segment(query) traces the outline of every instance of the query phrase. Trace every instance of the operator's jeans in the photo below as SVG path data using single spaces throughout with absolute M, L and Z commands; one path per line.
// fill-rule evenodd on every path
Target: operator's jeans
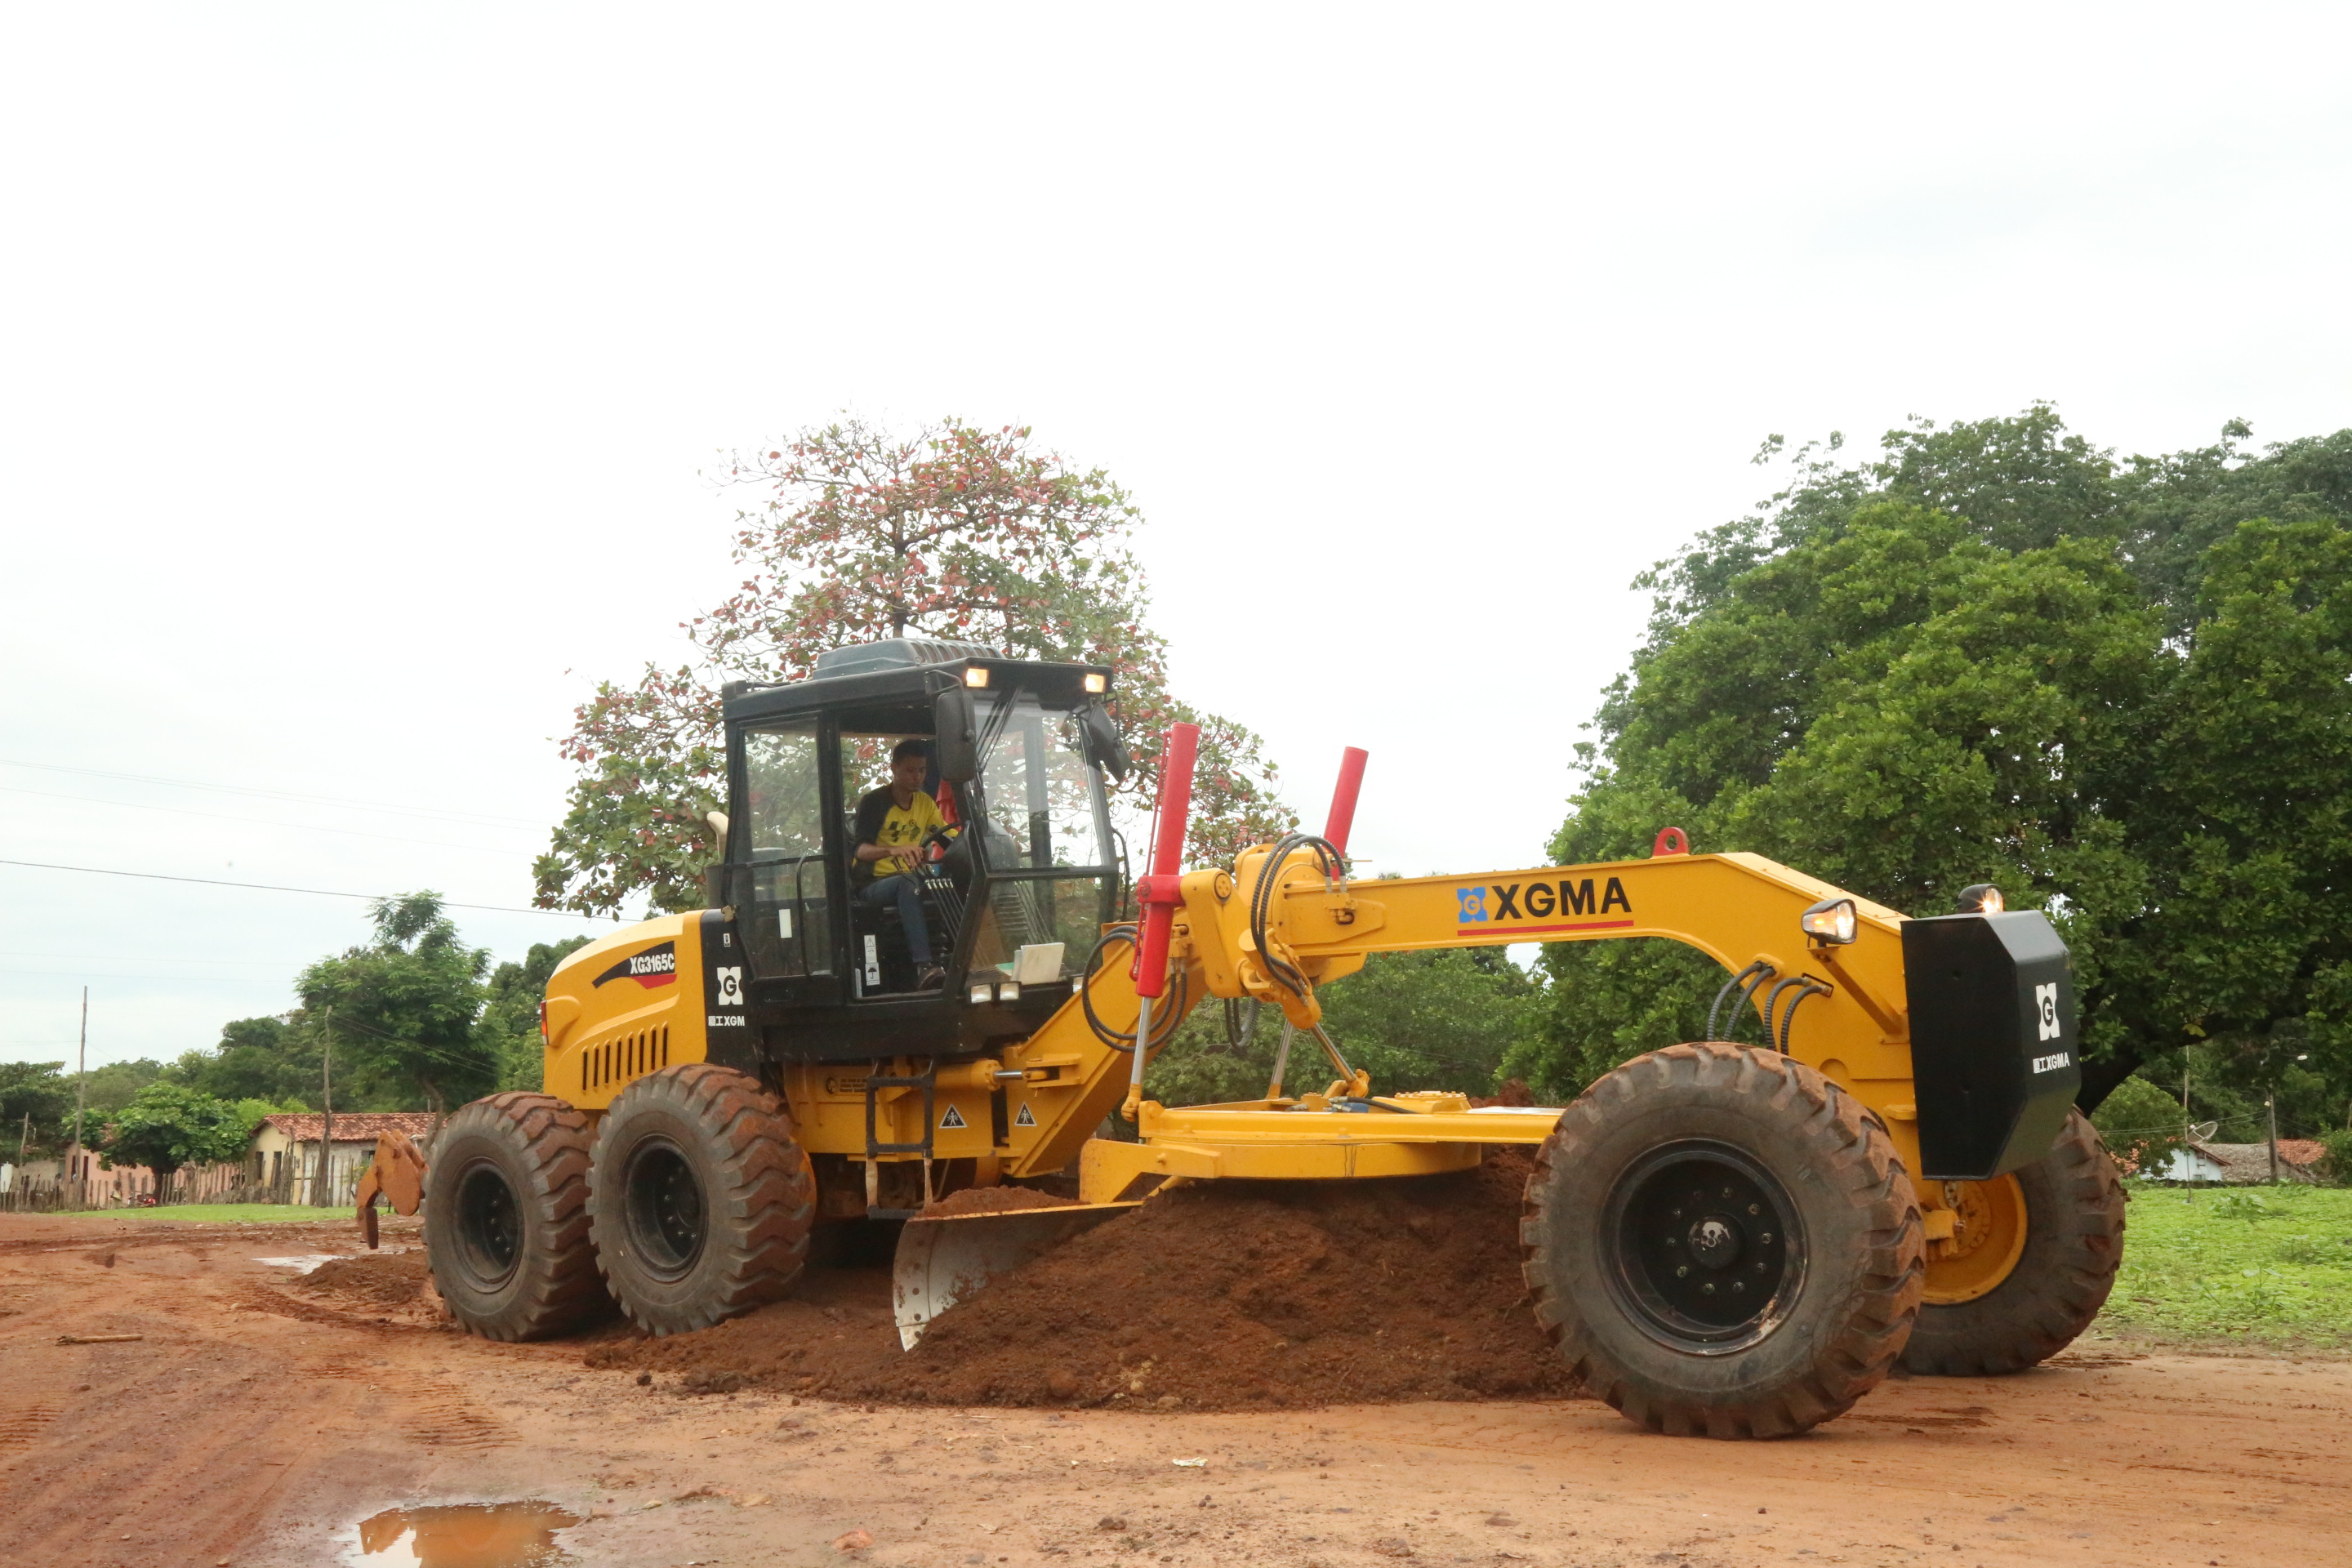
M 895 905 L 899 911 L 911 958 L 919 971 L 932 966 L 933 961 L 926 919 L 915 877 L 901 873 L 877 879 L 862 889 L 856 896 L 866 907 L 877 910 Z

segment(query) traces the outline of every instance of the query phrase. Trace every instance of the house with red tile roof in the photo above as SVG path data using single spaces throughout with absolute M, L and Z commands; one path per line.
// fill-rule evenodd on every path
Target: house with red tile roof
M 282 1113 L 267 1116 L 253 1130 L 247 1154 L 247 1178 L 278 1188 L 291 1184 L 299 1196 L 306 1195 L 317 1177 L 325 1118 L 321 1113 Z M 373 1158 L 379 1131 L 402 1132 L 424 1146 L 434 1131 L 435 1116 L 427 1112 L 337 1112 L 332 1118 L 331 1142 L 328 1152 L 331 1204 L 350 1200 L 360 1174 Z

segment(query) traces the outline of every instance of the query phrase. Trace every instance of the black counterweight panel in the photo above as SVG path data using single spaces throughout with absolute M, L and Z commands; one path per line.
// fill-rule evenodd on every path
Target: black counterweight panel
M 2036 910 L 1910 920 L 1902 927 L 1914 1073 L 1924 1176 L 1943 1180 L 1981 1180 L 2019 1169 L 2050 1152 L 2080 1086 L 2074 999 L 2068 951 L 2044 915 Z
M 707 1060 L 756 1075 L 759 1068 L 757 1040 L 750 1021 L 744 961 L 734 926 L 723 910 L 709 910 L 699 916 L 702 959 L 702 999 L 707 1034 Z

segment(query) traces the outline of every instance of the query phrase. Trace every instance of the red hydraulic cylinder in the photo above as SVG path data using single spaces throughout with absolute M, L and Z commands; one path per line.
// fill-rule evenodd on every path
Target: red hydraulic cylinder
M 1199 736 L 1198 725 L 1180 722 L 1171 726 L 1164 755 L 1158 826 L 1150 873 L 1138 883 L 1138 895 L 1143 912 L 1136 961 L 1136 980 L 1139 995 L 1157 999 L 1165 990 L 1168 952 L 1173 915 L 1181 900 L 1181 873 Z
M 1343 750 L 1342 761 L 1323 835 L 1326 841 L 1343 857 L 1346 853 L 1368 754 L 1364 748 L 1348 747 Z

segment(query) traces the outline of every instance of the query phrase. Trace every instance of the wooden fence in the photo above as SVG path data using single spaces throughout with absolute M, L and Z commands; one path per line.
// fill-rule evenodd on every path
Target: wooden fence
M 0 1213 L 51 1213 L 205 1204 L 310 1204 L 315 1196 L 315 1180 L 284 1175 L 275 1182 L 256 1179 L 242 1162 L 181 1168 L 168 1182 L 161 1184 L 146 1171 L 100 1171 L 86 1180 L 30 1177 L 20 1168 L 16 1171 L 8 1191 L 0 1192 Z M 354 1205 L 359 1171 L 338 1173 L 330 1198 L 331 1205 L 347 1209 Z

